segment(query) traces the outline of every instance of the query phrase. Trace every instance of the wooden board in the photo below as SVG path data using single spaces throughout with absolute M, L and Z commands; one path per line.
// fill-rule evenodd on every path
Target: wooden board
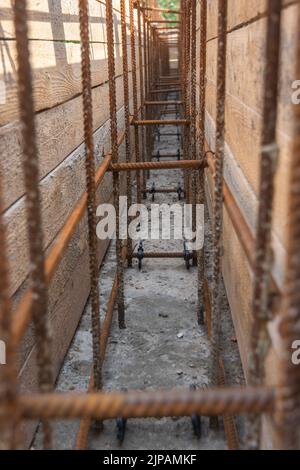
M 36 111 L 47 109 L 62 103 L 81 93 L 81 62 L 78 2 L 47 0 L 32 0 L 28 3 L 29 17 L 29 43 L 30 47 L 34 94 Z M 13 12 L 10 0 L 5 0 L 0 9 L 0 47 L 1 51 L 0 70 L 0 79 L 2 83 L 0 106 L 0 125 L 3 125 L 18 118 L 17 83 L 17 58 L 13 19 Z M 107 56 L 105 14 L 105 5 L 97 0 L 90 0 L 89 4 L 90 20 L 90 42 L 92 85 L 97 86 L 107 81 Z M 119 10 L 114 10 L 115 40 L 116 75 L 122 75 L 121 20 Z M 130 39 L 129 20 L 127 16 L 127 31 L 128 54 L 130 60 Z M 114 5 L 120 5 L 116 1 Z
M 37 136 L 37 144 L 40 157 L 40 178 L 42 179 L 63 162 L 63 160 L 82 144 L 83 140 L 82 105 L 82 97 L 78 96 L 72 100 L 65 103 L 60 106 L 48 110 L 42 113 L 37 114 L 36 118 Z M 9 207 L 24 194 L 22 163 L 21 130 L 19 122 L 13 122 L 8 125 L 0 128 L 0 154 L 6 156 L 0 160 L 0 171 L 3 181 L 3 196 L 4 208 Z M 109 116 L 109 108 L 107 104 L 109 93 L 109 88 L 107 83 L 93 89 L 93 122 L 95 130 L 105 123 Z M 121 108 L 123 97 L 123 80 L 120 76 L 117 80 L 117 107 Z

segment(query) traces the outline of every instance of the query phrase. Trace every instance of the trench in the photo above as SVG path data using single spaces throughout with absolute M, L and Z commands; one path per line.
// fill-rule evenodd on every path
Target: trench
M 143 259 L 140 271 L 138 267 L 138 260 L 134 258 L 132 267 L 125 270 L 125 288 L 126 330 L 119 329 L 116 307 L 114 313 L 103 369 L 103 387 L 105 391 L 189 389 L 192 385 L 199 389 L 209 387 L 211 358 L 211 347 L 206 326 L 199 326 L 197 320 L 197 267 L 191 266 L 187 269 L 183 256 L 183 240 L 162 240 L 160 223 L 160 240 L 144 240 L 144 252 L 182 252 L 182 258 Z M 116 420 L 105 421 L 102 433 L 91 426 L 88 439 L 88 448 L 96 450 L 129 450 L 224 449 L 228 448 L 227 438 L 221 417 L 218 430 L 212 430 L 209 424 L 209 417 L 201 417 L 201 437 L 197 436 L 190 417 L 170 417 L 157 419 L 128 419 L 123 442 L 119 442 Z M 90 307 L 88 302 L 61 371 L 56 388 L 58 392 L 86 391 L 91 373 L 92 353 Z M 220 342 L 228 385 L 243 385 L 244 381 L 241 363 L 225 289 L 222 282 L 221 289 L 221 338 Z M 100 271 L 99 284 L 101 303 L 101 319 L 104 319 L 116 269 L 115 243 L 112 241 Z M 80 424 L 76 422 L 57 422 L 53 423 L 54 449 L 73 449 Z M 177 169 L 150 173 L 146 188 L 151 190 L 154 182 L 156 189 L 184 187 L 184 171 Z M 153 154 L 176 154 L 180 146 L 176 125 L 161 126 L 161 138 L 156 134 Z M 209 214 L 206 209 L 204 246 L 206 261 L 206 274 L 209 284 L 212 279 L 212 244 Z M 151 193 L 144 202 L 150 214 L 151 204 L 185 204 L 185 199 L 180 200 L 176 193 L 155 193 L 153 203 Z M 32 448 L 42 448 L 42 433 L 39 427 Z M 243 423 L 240 417 L 236 421 L 238 433 L 242 435 Z M 161 119 L 175 119 L 177 114 L 165 114 L 162 109 Z M 135 253 L 139 244 L 139 239 L 134 242 Z M 173 99 L 177 97 L 169 93 L 168 99 Z

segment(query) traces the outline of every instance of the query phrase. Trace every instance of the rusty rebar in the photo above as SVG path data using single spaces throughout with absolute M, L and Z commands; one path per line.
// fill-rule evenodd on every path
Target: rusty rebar
M 178 191 L 178 189 L 176 188 L 155 188 L 155 190 L 151 189 L 146 189 L 141 192 L 143 192 L 152 194 L 155 193 L 167 193 L 165 194 L 172 193 L 177 193 Z
M 206 166 L 206 162 L 198 161 L 186 160 L 182 160 L 178 161 L 153 162 L 145 162 L 135 163 L 137 162 L 128 163 L 110 164 L 110 170 L 114 172 L 126 171 L 130 170 L 132 171 L 141 170 L 178 169 L 182 168 L 187 169 L 195 168 L 196 169 L 202 168 Z
M 125 130 L 125 141 L 126 163 L 131 163 L 131 132 L 130 125 L 131 127 L 129 104 L 130 99 L 129 92 L 129 67 L 128 62 L 127 39 L 126 9 L 125 0 L 121 0 L 121 20 L 122 42 L 123 68 L 124 101 L 124 108 Z M 126 191 L 128 207 L 131 207 L 132 203 L 132 182 L 131 173 L 129 170 L 126 175 Z M 128 264 L 130 267 L 132 263 L 131 259 L 132 251 L 132 241 L 130 237 L 127 244 L 128 254 Z M 130 223 L 128 217 L 128 225 Z
M 197 71 L 196 66 L 196 53 L 197 45 L 196 47 L 197 21 L 197 0 L 191 0 L 190 15 L 191 13 L 191 47 L 190 70 L 190 106 L 191 110 L 190 115 L 190 150 L 192 160 L 196 160 L 197 156 L 196 124 L 197 115 L 196 104 Z M 197 224 L 196 219 L 197 186 L 197 181 L 199 176 L 198 171 L 190 171 L 191 185 L 191 194 L 190 201 L 192 205 L 192 227 L 193 233 L 196 233 Z M 201 321 L 200 314 L 201 310 L 198 310 L 198 320 L 199 324 L 203 323 Z
M 110 119 L 112 154 L 112 163 L 117 164 L 119 160 L 118 135 L 117 116 L 116 84 L 115 71 L 115 56 L 114 37 L 113 8 L 110 0 L 106 0 L 106 21 L 107 37 L 108 59 L 109 87 L 110 113 Z M 125 321 L 124 287 L 124 265 L 122 255 L 122 242 L 120 238 L 120 210 L 119 206 L 120 188 L 120 176 L 116 171 L 113 174 L 114 204 L 116 212 L 116 252 L 118 275 L 118 316 L 119 328 L 122 329 L 126 328 Z
M 142 7 L 143 10 L 154 12 L 169 13 L 177 14 L 180 15 L 181 13 L 181 11 L 176 9 L 167 9 L 152 7 Z
M 26 217 L 28 237 L 30 268 L 30 281 L 32 292 L 32 313 L 35 329 L 37 348 L 38 382 L 40 391 L 44 393 L 51 391 L 53 384 L 53 375 L 51 361 L 51 342 L 47 311 L 48 300 L 45 270 L 43 234 L 41 210 L 41 200 L 39 186 L 39 165 L 36 137 L 32 82 L 28 35 L 26 0 L 16 0 L 14 6 L 14 17 L 16 37 L 16 43 L 18 58 L 18 87 L 20 118 L 22 131 L 23 159 L 23 167 L 26 196 Z M 52 436 L 50 424 L 43 419 L 44 448 L 50 448 L 52 443 Z
M 144 68 L 144 73 L 145 77 L 144 82 L 144 97 L 143 101 L 144 113 L 144 119 L 148 119 L 148 110 L 145 104 L 145 100 L 148 99 L 149 89 L 149 80 L 148 75 L 149 77 L 148 46 L 148 37 L 147 30 L 148 26 L 146 18 L 146 14 L 145 11 L 141 10 L 142 17 L 143 23 L 143 46 Z M 150 129 L 145 129 L 145 137 L 146 141 L 145 142 L 146 148 L 145 152 L 146 156 L 146 161 L 150 160 L 149 156 L 151 155 L 151 148 Z M 147 181 L 148 173 L 145 174 Z
M 278 375 L 278 384 L 275 414 L 275 448 L 286 450 L 299 450 L 300 408 L 300 370 L 299 365 L 293 363 L 291 356 L 295 350 L 294 346 L 299 341 L 300 325 L 300 291 L 299 287 L 300 271 L 299 251 L 300 243 L 300 104 L 294 104 L 293 115 L 293 142 L 289 180 L 287 187 L 289 191 L 289 196 L 287 226 L 287 256 L 283 297 L 282 305 L 279 314 L 279 331 L 281 339 Z M 298 27 L 296 45 L 296 59 L 295 76 L 300 77 L 300 7 L 299 4 L 297 13 L 298 21 Z
M 265 387 L 255 388 L 236 388 L 218 388 L 193 391 L 181 390 L 173 390 L 141 392 L 131 391 L 127 393 L 96 393 L 78 395 L 68 394 L 24 395 L 20 396 L 20 414 L 23 419 L 35 419 L 41 417 L 49 419 L 74 419 L 82 417 L 103 420 L 116 418 L 120 416 L 127 418 L 137 418 L 183 416 L 189 416 L 194 413 L 204 416 L 218 416 L 227 413 L 232 415 L 236 414 L 272 412 L 274 408 L 275 394 L 274 389 Z
M 175 105 L 181 105 L 182 103 L 182 101 L 176 100 L 170 100 L 168 101 L 145 101 L 145 106 L 152 106 Z
M 218 379 L 220 337 L 221 315 L 220 306 L 221 300 L 221 268 L 222 246 L 223 220 L 223 182 L 224 178 L 223 174 L 225 143 L 225 115 L 226 81 L 226 60 L 227 38 L 227 0 L 218 0 L 218 43 L 217 66 L 217 100 L 216 123 L 216 155 L 215 166 L 216 164 L 215 177 L 213 211 L 213 273 L 212 280 L 213 284 L 212 313 L 212 335 L 211 339 L 212 347 L 212 356 L 213 362 L 211 370 L 211 383 L 213 387 L 216 384 Z M 216 427 L 216 422 L 212 419 L 211 425 Z
M 152 259 L 164 259 L 162 258 L 170 259 L 174 258 L 175 259 L 182 258 L 183 260 L 184 256 L 183 252 L 175 252 L 171 253 L 165 252 L 145 252 L 143 256 L 146 260 L 147 258 Z M 138 258 L 139 255 L 135 253 L 134 255 L 133 253 L 133 258 Z
M 82 84 L 83 112 L 84 133 L 86 156 L 85 160 L 86 168 L 87 206 L 88 220 L 89 261 L 90 275 L 90 292 L 92 323 L 93 358 L 94 380 L 94 386 L 95 390 L 101 390 L 102 386 L 102 368 L 99 345 L 100 341 L 100 314 L 98 278 L 97 253 L 96 222 L 96 198 L 95 175 L 94 145 L 93 136 L 93 116 L 90 61 L 89 38 L 88 9 L 87 0 L 79 0 L 79 11 L 81 50 Z
M 260 176 L 259 202 L 258 217 L 257 221 L 254 278 L 252 305 L 253 321 L 251 335 L 251 351 L 249 361 L 249 368 L 250 384 L 262 384 L 265 376 L 264 362 L 270 343 L 267 328 L 267 323 L 272 317 L 270 290 L 271 274 L 273 262 L 272 243 L 272 226 L 275 178 L 278 156 L 278 149 L 276 139 L 276 133 L 278 102 L 278 90 L 279 68 L 281 13 L 282 4 L 281 0 L 268 0 L 266 43 L 266 62 L 264 84 L 264 94 L 263 123 L 261 145 Z M 251 416 L 248 424 L 247 447 L 251 449 L 258 449 L 260 445 L 260 420 Z
M 155 94 L 163 94 L 165 93 L 169 94 L 167 93 L 181 92 L 181 88 L 177 87 L 179 88 L 162 89 L 157 89 L 159 90 L 154 89 L 150 90 L 150 93 Z
M 133 88 L 133 109 L 134 119 L 137 120 L 138 118 L 138 95 L 137 76 L 136 53 L 136 41 L 135 34 L 134 11 L 134 0 L 130 0 L 129 6 L 130 12 L 130 27 L 131 49 L 132 78 Z M 135 140 L 135 156 L 136 162 L 141 162 L 140 147 L 139 129 L 135 125 L 135 132 L 134 130 Z M 141 203 L 141 174 L 138 170 L 136 174 L 137 192 L 137 204 Z
M 207 0 L 201 0 L 200 11 L 200 56 L 199 79 L 199 133 L 197 133 L 198 157 L 201 161 L 205 161 L 205 112 L 206 104 L 205 100 L 206 94 L 206 51 L 207 29 Z M 197 307 L 198 323 L 204 325 L 205 313 L 204 282 L 205 276 L 205 258 L 204 247 L 197 251 L 198 280 L 197 278 L 198 303 Z M 205 205 L 205 179 L 204 170 L 199 170 L 196 188 L 197 194 L 196 203 L 200 205 Z M 205 219 L 204 221 L 204 228 L 205 226 Z
M 143 104 L 145 100 L 144 77 L 143 51 L 144 44 L 142 42 L 142 20 L 140 0 L 136 0 L 137 15 L 138 37 L 138 48 L 139 64 L 140 92 L 140 103 Z M 145 130 L 143 127 L 141 130 L 141 160 L 145 162 L 145 156 L 147 153 L 145 150 Z M 142 174 L 142 188 L 144 189 L 146 186 L 147 176 L 145 170 Z M 144 120 L 145 118 L 144 106 L 142 106 L 141 111 L 141 120 Z
M 183 2 L 183 41 L 182 45 L 183 51 L 183 55 L 182 64 L 183 68 L 182 72 L 183 78 L 182 87 L 183 91 L 182 95 L 184 104 L 183 107 L 184 115 L 185 119 L 190 120 L 190 96 L 189 89 L 190 55 L 190 0 L 186 0 L 188 1 Z M 183 134 L 183 151 L 184 159 L 188 159 L 189 155 L 190 139 L 190 130 L 185 126 Z M 185 170 L 184 175 L 184 182 L 186 198 L 187 202 L 190 203 L 190 172 Z
M 153 126 L 161 125 L 159 126 L 172 125 L 178 125 L 189 126 L 190 122 L 189 120 L 183 119 L 173 119 L 171 120 L 133 120 L 132 125 L 137 126 L 148 126 L 155 125 Z

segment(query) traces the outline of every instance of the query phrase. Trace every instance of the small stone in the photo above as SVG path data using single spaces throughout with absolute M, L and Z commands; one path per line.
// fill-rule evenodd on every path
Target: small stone
M 178 334 L 177 337 L 178 339 L 182 339 L 184 336 L 184 335 L 182 332 Z
M 167 318 L 170 316 L 167 314 L 163 313 L 159 313 L 159 317 L 163 318 Z
M 181 371 L 177 371 L 177 375 L 181 376 L 182 374 L 183 376 L 183 372 Z
M 189 367 L 191 368 L 195 368 L 196 367 L 195 364 L 190 364 Z

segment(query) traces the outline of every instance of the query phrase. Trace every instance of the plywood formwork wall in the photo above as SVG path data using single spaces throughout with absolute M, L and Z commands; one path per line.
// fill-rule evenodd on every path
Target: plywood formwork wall
M 28 0 L 29 34 L 36 117 L 37 137 L 40 165 L 40 176 L 45 252 L 49 251 L 62 227 L 85 189 L 85 151 L 83 143 L 83 131 L 80 38 L 78 4 L 77 0 Z M 22 170 L 22 153 L 20 124 L 18 118 L 17 79 L 17 57 L 12 5 L 11 0 L 2 0 L 0 7 L 0 75 L 1 89 L 0 112 L 0 171 L 3 178 L 4 205 L 8 236 L 8 252 L 11 277 L 10 282 L 11 294 L 16 305 L 28 285 L 28 256 L 24 190 Z M 89 278 L 86 216 L 77 229 L 49 288 L 49 313 L 53 342 L 53 361 L 56 377 L 59 371 L 66 352 L 72 339 L 89 293 Z M 105 1 L 89 0 L 91 69 L 92 81 L 95 153 L 97 166 L 101 163 L 103 152 L 110 149 L 109 98 L 105 12 Z M 31 326 L 24 339 L 19 356 L 21 390 L 36 391 L 35 344 Z M 118 124 L 120 131 L 124 128 L 123 97 L 123 79 L 120 10 L 120 0 L 114 0 L 114 12 L 116 52 L 116 73 Z M 112 198 L 112 178 L 107 174 L 98 192 L 98 202 L 109 202 Z M 130 89 L 132 93 L 131 74 L 129 22 L 129 2 L 127 2 L 128 48 L 130 71 Z M 105 254 L 107 242 L 99 242 L 99 264 Z M 34 426 L 26 428 L 26 437 L 29 444 Z M 119 150 L 121 159 L 125 158 L 124 143 Z M 138 79 L 139 84 L 139 65 L 137 53 Z
M 225 179 L 254 235 L 255 230 L 258 202 L 260 147 L 262 123 L 266 36 L 266 0 L 228 0 L 227 64 L 226 81 L 226 146 Z M 275 257 L 274 276 L 279 286 L 282 286 L 284 273 L 287 203 L 287 182 L 292 139 L 292 82 L 297 79 L 294 72 L 297 22 L 297 2 L 283 1 L 281 67 L 279 90 L 279 112 L 277 133 L 280 155 L 276 185 L 275 207 L 273 231 L 273 245 Z M 224 239 L 223 274 L 236 331 L 246 380 L 248 376 L 248 358 L 251 326 L 252 272 L 228 214 L 224 206 Z M 207 0 L 207 63 L 206 86 L 206 137 L 209 147 L 214 150 L 215 142 L 217 44 L 217 20 L 218 0 Z M 268 358 L 267 374 L 269 383 L 276 383 L 276 355 L 272 349 Z M 208 199 L 211 203 L 212 186 L 210 177 L 208 177 Z M 265 437 L 264 446 L 272 446 L 271 439 Z M 198 20 L 200 23 L 200 0 L 198 0 Z M 197 46 L 199 47 L 200 33 L 198 28 Z

